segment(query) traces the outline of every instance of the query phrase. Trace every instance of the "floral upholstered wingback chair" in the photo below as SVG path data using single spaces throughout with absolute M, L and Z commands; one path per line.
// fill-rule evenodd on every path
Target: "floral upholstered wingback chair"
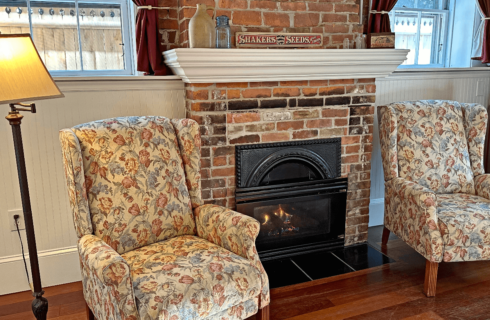
M 268 319 L 269 291 L 268 278 L 259 259 L 255 246 L 255 240 L 259 231 L 259 221 L 217 205 L 204 205 L 201 197 L 200 164 L 200 137 L 198 124 L 190 119 L 173 120 L 156 116 L 107 119 L 83 124 L 60 131 L 66 179 L 78 242 L 78 248 L 88 317 L 100 320 L 147 320 L 226 319 L 231 320 L 244 319 L 258 312 L 259 319 Z
M 484 142 L 487 125 L 487 111 L 483 106 L 476 104 L 467 104 L 450 101 L 430 101 L 402 102 L 380 107 L 379 113 L 380 125 L 380 136 L 385 184 L 385 206 L 384 229 L 382 243 L 386 244 L 390 231 L 394 233 L 427 259 L 424 290 L 427 296 L 435 296 L 438 262 L 449 262 L 485 260 L 490 259 L 490 175 L 484 174 L 483 161 Z

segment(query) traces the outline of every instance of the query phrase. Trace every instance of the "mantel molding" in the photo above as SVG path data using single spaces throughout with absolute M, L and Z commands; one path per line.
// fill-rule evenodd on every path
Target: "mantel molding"
M 187 83 L 213 83 L 310 80 L 345 79 L 376 78 L 383 78 L 389 76 L 406 58 L 409 50 L 387 49 L 368 49 L 350 50 L 328 49 L 201 49 L 179 48 L 164 52 L 165 61 L 170 68 Z

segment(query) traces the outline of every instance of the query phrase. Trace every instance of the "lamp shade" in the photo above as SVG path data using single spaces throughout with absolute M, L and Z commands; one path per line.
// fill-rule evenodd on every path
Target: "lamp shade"
M 29 34 L 16 34 L 0 35 L 0 104 L 5 104 L 61 97 L 64 96 L 56 85 L 41 59 Z

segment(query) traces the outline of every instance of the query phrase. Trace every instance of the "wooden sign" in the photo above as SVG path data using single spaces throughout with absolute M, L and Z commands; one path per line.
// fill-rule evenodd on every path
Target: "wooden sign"
M 395 48 L 395 33 L 372 33 L 367 35 L 367 47 L 370 48 L 376 49 L 376 48 L 380 49 Z
M 236 43 L 237 47 L 302 47 L 323 46 L 323 34 L 317 33 L 274 33 L 236 32 Z

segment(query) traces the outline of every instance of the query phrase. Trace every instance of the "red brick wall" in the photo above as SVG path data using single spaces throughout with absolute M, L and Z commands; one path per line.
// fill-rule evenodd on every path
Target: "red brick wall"
M 163 49 L 166 50 L 178 47 L 188 47 L 188 24 L 196 10 L 196 4 L 201 3 L 214 7 L 217 15 L 227 15 L 231 20 L 231 27 L 233 35 L 236 31 L 271 32 L 312 32 L 324 34 L 324 48 L 341 48 L 345 37 L 351 39 L 363 30 L 359 24 L 359 2 L 363 1 L 365 7 L 363 12 L 367 13 L 368 0 L 309 0 L 304 1 L 288 0 L 159 0 L 159 6 L 173 8 L 169 10 L 159 10 L 159 23 Z M 214 11 L 207 11 L 211 16 Z
M 186 84 L 186 97 L 187 117 L 194 119 L 201 125 L 202 143 L 202 181 L 203 195 L 206 203 L 213 203 L 235 208 L 235 145 L 241 144 L 338 137 L 342 137 L 342 175 L 349 178 L 349 187 L 347 207 L 346 245 L 366 241 L 369 210 L 370 182 L 370 169 L 372 146 L 373 118 L 376 87 L 373 79 L 353 80 L 296 81 L 280 82 L 207 84 Z
M 159 19 L 158 23 L 160 31 L 161 39 L 161 49 L 165 51 L 177 48 L 179 47 L 179 21 L 178 17 L 179 7 L 178 0 L 158 0 L 158 7 L 169 7 L 172 9 L 166 10 L 158 10 L 159 15 Z

